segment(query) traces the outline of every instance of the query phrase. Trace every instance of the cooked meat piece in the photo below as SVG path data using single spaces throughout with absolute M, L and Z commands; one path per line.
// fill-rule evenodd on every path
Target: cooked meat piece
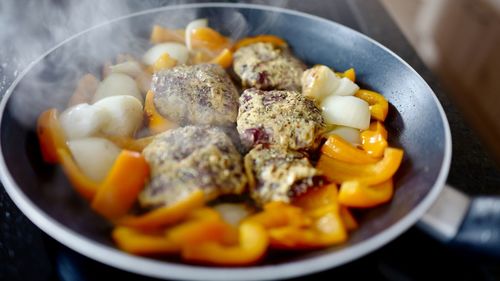
M 194 190 L 199 189 L 203 191 L 207 201 L 213 199 L 222 194 L 239 194 L 243 192 L 247 181 L 243 168 L 241 156 L 229 138 L 220 128 L 205 126 L 187 126 L 167 131 L 159 135 L 144 149 L 143 154 L 150 166 L 151 174 L 151 180 L 138 198 L 142 206 L 150 206 L 169 205 L 182 199 Z
M 301 87 L 301 76 L 306 67 L 302 62 L 293 56 L 288 48 L 282 48 L 276 47 L 269 43 L 256 43 L 240 48 L 235 52 L 233 64 L 235 73 L 240 77 L 243 87 L 248 88 L 253 87 L 265 90 L 291 90 L 300 91 Z
M 312 166 L 305 154 L 287 149 L 279 146 L 272 146 L 267 148 L 262 145 L 259 145 L 251 150 L 245 157 L 244 161 L 246 173 L 249 180 L 250 194 L 257 204 L 261 206 L 269 202 L 274 201 L 290 202 L 290 199 L 304 193 L 308 188 L 320 185 L 323 179 L 319 171 Z
M 236 119 L 238 107 L 238 92 L 231 80 L 225 71 L 221 66 L 214 64 L 201 64 L 189 66 L 183 65 L 161 71 L 153 75 L 152 89 L 154 92 L 154 104 L 160 114 L 169 119 L 182 125 L 191 124 L 229 125 L 234 123 Z
M 324 127 L 324 122 L 320 110 L 315 106 L 313 102 L 297 92 L 291 91 L 262 91 L 255 89 L 246 89 L 240 98 L 240 105 L 237 123 L 237 128 L 242 143 L 247 149 L 257 144 L 275 144 L 290 148 L 294 150 L 313 150 L 318 147 Z

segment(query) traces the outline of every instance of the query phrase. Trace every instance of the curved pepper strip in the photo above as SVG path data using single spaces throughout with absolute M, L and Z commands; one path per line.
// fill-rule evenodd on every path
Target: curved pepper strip
M 337 160 L 323 154 L 321 155 L 316 167 L 319 170 L 323 171 L 325 177 L 329 180 L 338 183 L 351 180 L 359 180 L 366 184 L 371 185 L 378 184 L 388 180 L 395 174 L 401 163 L 403 156 L 403 150 L 394 148 L 386 148 L 382 159 L 376 163 L 372 164 L 352 164 Z
M 388 146 L 387 137 L 387 132 L 382 123 L 377 121 L 371 123 L 368 129 L 363 131 L 360 135 L 361 139 L 361 146 L 367 153 L 369 155 L 375 158 L 380 158 L 383 154 L 385 150 Z
M 182 257 L 188 261 L 201 263 L 205 263 L 217 265 L 234 266 L 248 265 L 256 262 L 263 257 L 266 252 L 269 242 L 268 236 L 263 226 L 258 223 L 249 221 L 246 221 L 239 225 L 239 240 L 237 245 L 226 245 L 216 242 L 208 242 L 197 244 L 193 244 L 185 245 L 182 250 Z
M 272 202 L 265 205 L 263 211 L 252 216 L 246 220 L 258 223 L 262 225 L 267 229 L 278 227 L 287 226 L 302 227 L 310 225 L 312 222 L 310 218 L 306 217 L 302 209 L 298 207 L 288 204 L 281 202 Z
M 118 156 L 110 171 L 98 190 L 92 201 L 91 205 L 94 210 L 108 219 L 115 219 L 126 214 L 136 200 L 139 193 L 143 188 L 149 176 L 149 166 L 142 154 L 137 152 L 123 150 Z
M 324 144 L 321 148 L 321 152 L 326 155 L 332 158 L 342 161 L 355 164 L 368 164 L 377 162 L 378 160 L 369 155 L 366 151 L 361 150 L 352 145 L 343 139 L 343 138 L 336 135 L 331 135 Z
M 146 95 L 145 101 L 145 105 L 144 110 L 149 121 L 148 125 L 151 132 L 155 134 L 160 133 L 169 129 L 176 127 L 176 124 L 168 120 L 158 113 L 154 104 L 154 91 L 148 91 Z
M 388 180 L 383 182 L 376 185 L 367 185 L 359 181 L 347 181 L 343 182 L 340 188 L 339 195 L 339 201 L 342 205 L 350 207 L 363 208 L 367 208 L 376 206 L 385 203 L 391 199 L 394 191 L 392 178 Z
M 231 43 L 229 39 L 213 29 L 208 27 L 201 27 L 193 30 L 189 36 L 191 36 L 192 44 L 194 49 L 207 49 L 211 51 L 219 51 L 229 47 Z
M 176 253 L 180 251 L 181 247 L 180 245 L 166 238 L 163 232 L 153 233 L 146 233 L 133 228 L 122 226 L 117 226 L 112 232 L 112 237 L 119 248 L 126 252 L 138 255 L 170 254 Z
M 200 207 L 204 204 L 205 200 L 203 192 L 199 190 L 196 190 L 183 200 L 176 203 L 170 206 L 161 207 L 139 216 L 129 215 L 123 217 L 117 220 L 115 224 L 141 229 L 157 229 L 169 225 L 175 224 L 183 219 L 194 209 Z
M 41 113 L 37 121 L 37 134 L 42 154 L 43 160 L 48 163 L 54 164 L 59 162 L 59 158 L 57 150 L 60 149 L 68 150 L 66 143 L 66 139 L 58 118 L 58 113 L 57 109 L 53 108 L 45 111 Z
M 210 208 L 201 208 L 191 211 L 184 222 L 173 226 L 165 231 L 143 231 L 133 228 L 123 226 L 119 226 L 114 229 L 112 233 L 112 237 L 119 248 L 130 253 L 141 255 L 157 255 L 172 254 L 180 252 L 185 245 L 200 243 L 208 241 L 218 241 L 225 242 L 230 237 L 234 242 L 234 238 L 229 236 L 234 235 L 233 229 L 228 225 L 223 222 L 217 212 Z
M 274 35 L 259 35 L 257 36 L 244 38 L 235 43 L 234 48 L 232 49 L 237 50 L 242 47 L 261 42 L 266 43 L 270 43 L 278 47 L 287 47 L 288 45 L 286 41 L 279 37 Z
M 369 105 L 371 117 L 375 119 L 380 121 L 384 121 L 388 113 L 388 101 L 384 97 L 384 96 L 376 92 L 363 89 L 359 89 L 355 94 L 355 96 L 366 101 Z
M 233 56 L 232 52 L 228 49 L 226 48 L 216 57 L 209 62 L 211 63 L 218 64 L 222 66 L 220 67 L 227 68 L 232 65 L 233 60 Z

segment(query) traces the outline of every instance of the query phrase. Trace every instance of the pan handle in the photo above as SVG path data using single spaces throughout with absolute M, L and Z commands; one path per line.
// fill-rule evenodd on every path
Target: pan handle
M 500 197 L 478 197 L 470 198 L 461 192 L 449 186 L 446 186 L 434 204 L 421 219 L 418 226 L 433 236 L 446 243 L 458 248 L 468 251 L 489 256 L 500 258 Z

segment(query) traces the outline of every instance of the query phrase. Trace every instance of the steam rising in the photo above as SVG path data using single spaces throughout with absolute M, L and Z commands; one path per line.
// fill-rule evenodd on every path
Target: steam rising
M 182 10 L 182 12 L 154 13 L 150 15 L 139 17 L 125 23 L 121 22 L 99 27 L 97 32 L 93 31 L 67 43 L 63 48 L 31 70 L 23 83 L 19 85 L 22 95 L 15 95 L 12 104 L 15 117 L 26 125 L 32 126 L 41 111 L 54 106 L 63 109 L 68 98 L 72 93 L 79 78 L 90 72 L 99 78 L 100 68 L 104 63 L 110 61 L 121 53 L 129 53 L 139 58 L 150 45 L 148 39 L 152 24 L 175 28 L 183 28 L 190 21 L 196 18 L 214 16 L 216 29 L 233 38 L 242 38 L 249 30 L 245 18 L 238 12 L 221 15 L 201 14 L 193 10 Z M 40 0 L 36 1 L 0 1 L 0 42 L 2 46 L 2 64 L 0 68 L 0 75 L 8 80 L 12 80 L 35 59 L 54 45 L 85 29 L 128 14 L 151 8 L 175 4 L 185 4 L 189 1 L 167 1 L 163 0 L 145 1 L 101 1 L 95 0 L 77 1 Z M 262 31 L 273 22 L 275 18 L 266 18 L 262 20 Z M 0 81 L 0 91 L 4 93 L 8 81 Z M 273 1 L 273 5 L 285 6 L 286 1 Z

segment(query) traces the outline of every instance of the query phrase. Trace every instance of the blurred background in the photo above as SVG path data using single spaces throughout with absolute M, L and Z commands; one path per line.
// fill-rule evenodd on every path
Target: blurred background
M 436 74 L 452 100 L 489 150 L 494 154 L 498 167 L 500 162 L 500 9 L 500 0 L 381 0 L 385 7 L 394 19 L 426 65 Z

